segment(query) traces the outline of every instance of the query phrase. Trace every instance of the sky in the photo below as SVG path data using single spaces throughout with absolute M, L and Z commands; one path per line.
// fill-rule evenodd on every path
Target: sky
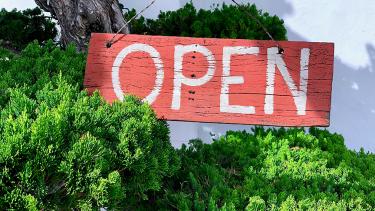
M 344 136 L 348 147 L 358 150 L 361 146 L 370 151 L 375 152 L 375 28 L 373 22 L 375 18 L 375 0 L 344 1 L 340 0 L 259 0 L 253 0 L 249 1 L 237 0 L 239 2 L 254 3 L 262 10 L 283 18 L 288 31 L 288 39 L 298 41 L 335 42 L 335 61 L 332 102 L 331 121 L 330 131 L 337 132 Z M 187 143 L 188 139 L 200 137 L 207 141 L 211 139 L 210 134 L 222 135 L 227 129 L 238 130 L 249 129 L 249 126 L 194 123 L 170 122 L 173 146 L 179 146 L 183 143 Z M 143 14 L 149 18 L 156 18 L 159 11 L 176 10 L 191 0 L 156 0 L 155 4 Z M 0 7 L 24 9 L 36 6 L 32 0 L 0 0 Z M 192 0 L 195 6 L 201 8 L 211 8 L 213 4 L 231 3 L 231 0 Z M 121 0 L 125 7 L 134 8 L 139 11 L 152 0 L 143 1 Z

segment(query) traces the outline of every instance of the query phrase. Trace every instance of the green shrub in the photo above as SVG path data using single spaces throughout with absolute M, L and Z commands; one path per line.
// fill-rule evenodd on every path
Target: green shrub
M 9 104 L 1 111 L 0 126 L 0 207 L 8 209 L 22 210 L 27 208 L 48 209 L 78 208 L 97 209 L 101 207 L 129 209 L 137 205 L 139 201 L 147 199 L 150 192 L 160 190 L 162 178 L 172 176 L 179 166 L 179 159 L 169 141 L 169 130 L 165 121 L 158 120 L 150 107 L 129 95 L 122 103 L 118 102 L 108 105 L 96 92 L 90 98 L 86 92 L 81 92 L 61 79 L 48 83 L 40 90 L 36 92 L 35 98 L 31 98 L 27 87 L 11 89 Z
M 217 7 L 211 10 L 206 10 L 200 9 L 198 12 L 194 7 L 192 3 L 187 3 L 184 7 L 175 11 L 161 12 L 156 20 L 146 19 L 142 17 L 137 19 L 131 23 L 131 32 L 135 34 L 165 35 L 172 36 L 212 37 L 217 38 L 236 38 L 251 39 L 266 40 L 270 39 L 258 23 L 246 14 L 243 10 L 247 10 L 250 13 L 262 23 L 276 40 L 286 40 L 286 29 L 282 20 L 276 16 L 271 16 L 267 13 L 263 13 L 253 5 L 248 4 L 240 8 L 237 6 L 223 4 L 222 7 Z M 135 9 L 125 14 L 125 18 L 128 19 L 136 14 Z
M 75 46 L 68 46 L 64 51 L 49 41 L 43 46 L 39 45 L 37 41 L 30 44 L 18 55 L 12 53 L 4 49 L 0 49 L 0 73 L 1 77 L 0 84 L 0 108 L 5 106 L 9 99 L 9 93 L 8 89 L 20 86 L 28 86 L 28 90 L 32 97 L 50 81 L 56 79 L 60 73 L 67 82 L 75 85 L 78 84 L 82 89 L 83 85 L 83 78 L 86 61 L 86 55 L 76 52 Z
M 7 11 L 3 8 L 0 12 L 0 46 L 2 45 L 14 49 L 19 50 L 23 49 L 26 45 L 35 40 L 39 41 L 41 43 L 50 39 L 54 39 L 57 34 L 57 30 L 54 23 L 49 19 L 45 16 L 39 8 L 29 9 L 22 11 L 13 10 L 11 11 Z
M 241 132 L 229 132 L 224 136 L 210 144 L 204 144 L 199 140 L 192 140 L 188 147 L 184 146 L 178 151 L 183 167 L 173 178 L 165 182 L 166 191 L 154 194 L 157 199 L 155 204 L 161 209 L 198 210 L 206 209 L 211 210 L 265 210 L 294 210 L 293 207 L 299 210 L 370 210 L 375 207 L 375 155 L 366 153 L 362 150 L 358 152 L 350 151 L 345 147 L 343 137 L 326 131 L 312 128 L 308 134 L 302 129 L 271 129 L 255 128 L 253 133 Z

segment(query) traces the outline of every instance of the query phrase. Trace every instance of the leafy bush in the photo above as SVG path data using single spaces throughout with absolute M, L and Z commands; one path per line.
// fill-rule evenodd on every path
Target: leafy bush
M 162 178 L 170 176 L 179 168 L 179 159 L 169 141 L 169 131 L 165 121 L 158 120 L 149 106 L 130 96 L 122 103 L 116 102 L 111 105 L 107 104 L 97 93 L 90 97 L 84 92 L 60 79 L 55 82 L 47 83 L 42 89 L 36 92 L 35 98 L 29 96 L 29 87 L 11 89 L 9 104 L 1 111 L 0 126 L 0 207 L 19 210 L 26 209 L 58 209 L 75 207 L 89 210 L 102 207 L 115 208 L 127 208 L 136 206 L 138 201 L 147 199 L 150 191 L 160 190 Z
M 4 49 L 0 49 L 0 72 L 1 76 L 0 85 L 0 108 L 5 106 L 9 99 L 9 88 L 13 88 L 19 86 L 28 86 L 28 92 L 30 92 L 31 96 L 44 87 L 49 82 L 59 77 L 60 72 L 67 82 L 75 85 L 78 84 L 82 89 L 83 85 L 83 77 L 86 61 L 85 63 L 86 55 L 76 52 L 75 46 L 69 46 L 64 50 L 57 47 L 50 41 L 43 46 L 39 45 L 38 42 L 34 42 L 29 45 L 18 55 L 16 55 Z
M 152 208 L 157 205 L 159 209 L 200 210 L 294 210 L 370 210 L 375 208 L 375 155 L 366 153 L 362 150 L 358 152 L 350 151 L 345 147 L 343 137 L 326 131 L 312 128 L 308 134 L 302 129 L 271 129 L 255 128 L 253 133 L 241 132 L 229 132 L 224 136 L 210 144 L 204 144 L 199 140 L 192 140 L 188 146 L 183 146 L 178 152 L 182 162 L 182 168 L 173 178 L 165 182 L 165 191 L 156 193 L 156 202 L 151 204 Z
M 208 37 L 221 38 L 240 38 L 249 39 L 268 40 L 269 38 L 260 25 L 245 13 L 244 10 L 248 11 L 264 25 L 272 36 L 277 40 L 286 40 L 286 29 L 282 20 L 276 16 L 271 16 L 267 13 L 263 13 L 257 9 L 255 5 L 248 4 L 241 7 L 223 4 L 222 7 L 217 7 L 212 10 L 206 10 L 200 9 L 198 12 L 194 7 L 192 3 L 188 3 L 182 8 L 175 11 L 161 12 L 156 20 L 146 19 L 143 17 L 137 19 L 131 23 L 131 32 L 137 34 L 163 35 L 176 36 Z M 125 18 L 128 19 L 136 14 L 135 9 L 125 14 Z
M 11 11 L 7 11 L 3 8 L 0 12 L 0 46 L 2 45 L 10 48 L 18 50 L 23 49 L 26 45 L 35 40 L 42 42 L 55 38 L 57 34 L 57 30 L 54 23 L 49 19 L 45 16 L 39 8 L 29 9 L 22 11 L 13 10 Z

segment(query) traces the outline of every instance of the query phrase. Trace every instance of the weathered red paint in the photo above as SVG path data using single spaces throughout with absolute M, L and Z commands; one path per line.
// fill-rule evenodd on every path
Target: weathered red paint
M 266 125 L 289 126 L 328 126 L 329 122 L 333 71 L 334 45 L 330 43 L 297 42 L 283 41 L 279 42 L 284 51 L 282 58 L 285 62 L 288 72 L 298 88 L 300 83 L 301 49 L 309 49 L 307 89 L 305 115 L 298 115 L 295 101 L 289 88 L 278 67 L 277 66 L 274 81 L 273 114 L 265 114 L 265 103 L 267 83 L 267 66 L 269 61 L 267 52 L 269 48 L 275 47 L 275 43 L 271 41 L 263 41 L 232 39 L 219 39 L 132 35 L 121 35 L 110 48 L 106 47 L 106 42 L 112 38 L 113 34 L 93 34 L 90 43 L 84 85 L 91 92 L 97 89 L 109 103 L 119 98 L 115 94 L 112 75 L 115 59 L 124 48 L 136 43 L 142 43 L 151 46 L 159 53 L 163 67 L 164 76 L 159 94 L 151 105 L 159 117 L 169 120 L 204 122 L 227 123 Z M 215 57 L 215 71 L 212 77 L 208 82 L 198 86 L 181 85 L 180 107 L 172 110 L 172 101 L 174 89 L 175 74 L 175 45 L 192 45 L 194 44 L 206 47 Z M 153 60 L 147 52 L 135 52 L 127 55 L 119 67 L 119 80 L 121 89 L 126 93 L 132 94 L 144 99 L 154 89 L 157 70 Z M 232 55 L 230 66 L 230 76 L 242 76 L 244 84 L 229 84 L 229 105 L 254 106 L 255 114 L 230 113 L 220 111 L 220 96 L 223 85 L 223 48 L 234 46 L 259 47 L 258 55 Z M 182 70 L 183 76 L 194 79 L 201 78 L 207 73 L 208 63 L 207 59 L 199 52 L 184 54 Z

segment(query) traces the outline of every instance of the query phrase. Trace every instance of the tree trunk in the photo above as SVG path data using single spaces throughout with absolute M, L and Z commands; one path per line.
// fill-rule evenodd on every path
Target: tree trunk
M 126 24 L 121 11 L 118 0 L 35 0 L 36 4 L 44 10 L 51 13 L 52 17 L 56 19 L 61 28 L 61 41 L 64 46 L 70 43 L 74 43 L 77 47 L 78 50 L 82 51 L 86 50 L 92 32 L 102 32 L 111 33 L 116 32 Z M 126 26 L 120 33 L 128 33 L 128 28 Z

